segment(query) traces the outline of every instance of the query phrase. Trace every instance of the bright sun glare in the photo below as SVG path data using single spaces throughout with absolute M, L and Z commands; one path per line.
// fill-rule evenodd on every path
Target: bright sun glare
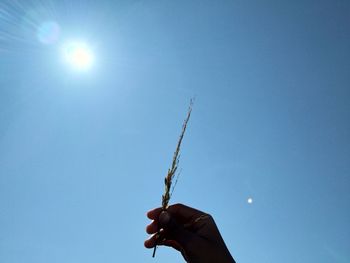
M 71 67 L 77 70 L 86 70 L 92 67 L 93 59 L 94 59 L 93 54 L 91 50 L 87 44 L 82 42 L 67 42 L 63 47 L 63 51 L 65 60 Z

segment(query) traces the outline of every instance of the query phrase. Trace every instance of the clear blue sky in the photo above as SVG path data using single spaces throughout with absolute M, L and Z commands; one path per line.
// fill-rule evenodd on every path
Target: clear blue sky
M 14 263 L 181 262 L 181 255 L 168 248 L 160 248 L 155 259 L 151 258 L 151 251 L 144 248 L 146 211 L 160 205 L 164 177 L 170 164 L 190 98 L 196 96 L 193 112 L 183 144 L 180 166 L 182 170 L 172 201 L 184 203 L 210 213 L 214 216 L 228 246 L 237 261 L 243 263 L 300 263 L 350 263 L 350 38 L 350 2 L 345 0 L 253 1 L 234 0 L 228 1 L 79 1 L 0 0 L 0 263 Z M 73 70 L 62 59 L 61 44 L 68 39 L 83 40 L 90 45 L 95 57 L 93 66 L 84 72 Z M 62 30 L 50 44 L 39 42 L 37 31 L 46 21 L 54 21 Z M 247 203 L 247 198 L 253 198 L 253 204 Z

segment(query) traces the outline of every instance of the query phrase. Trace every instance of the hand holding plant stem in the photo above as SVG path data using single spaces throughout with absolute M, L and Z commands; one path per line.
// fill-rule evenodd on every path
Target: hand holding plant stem
M 185 119 L 182 127 L 182 131 L 179 138 L 176 149 L 173 156 L 171 168 L 169 169 L 166 177 L 165 178 L 165 190 L 163 195 L 162 196 L 162 210 L 165 211 L 167 210 L 169 202 L 171 195 L 173 179 L 177 170 L 179 161 L 179 156 L 181 144 L 187 127 L 187 125 L 191 115 L 193 103 L 193 99 L 191 99 L 186 119 Z M 156 251 L 157 245 L 155 245 L 152 257 L 155 257 L 155 253 Z M 156 235 L 159 239 L 160 234 L 159 229 Z

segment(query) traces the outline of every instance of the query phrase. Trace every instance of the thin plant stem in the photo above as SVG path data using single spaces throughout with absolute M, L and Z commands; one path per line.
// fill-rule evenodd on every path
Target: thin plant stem
M 175 176 L 178 167 L 179 161 L 181 144 L 190 118 L 194 101 L 195 100 L 191 99 L 187 114 L 187 116 L 183 124 L 182 129 L 173 157 L 171 167 L 169 169 L 164 181 L 165 187 L 164 193 L 162 196 L 162 209 L 163 211 L 167 210 L 170 199 L 177 182 L 177 179 L 175 182 L 174 186 L 172 187 L 173 180 Z M 157 245 L 158 240 L 160 236 L 160 229 L 156 234 L 156 244 L 154 248 L 152 257 L 156 257 L 155 256 Z

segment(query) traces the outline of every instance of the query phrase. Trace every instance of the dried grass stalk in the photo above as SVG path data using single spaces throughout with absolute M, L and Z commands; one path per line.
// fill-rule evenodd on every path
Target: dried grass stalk
M 191 115 L 193 103 L 195 101 L 191 98 L 190 103 L 188 110 L 186 119 L 185 119 L 182 127 L 182 131 L 179 138 L 176 149 L 173 156 L 171 168 L 169 169 L 167 174 L 165 178 L 165 188 L 164 193 L 162 196 L 162 209 L 165 211 L 168 207 L 169 202 L 171 197 L 172 185 L 178 166 L 180 154 L 180 149 L 181 145 L 187 126 L 189 120 Z M 157 246 L 157 245 L 156 245 L 153 252 L 153 256 L 154 258 Z M 157 234 L 157 239 L 159 236 L 159 230 Z

